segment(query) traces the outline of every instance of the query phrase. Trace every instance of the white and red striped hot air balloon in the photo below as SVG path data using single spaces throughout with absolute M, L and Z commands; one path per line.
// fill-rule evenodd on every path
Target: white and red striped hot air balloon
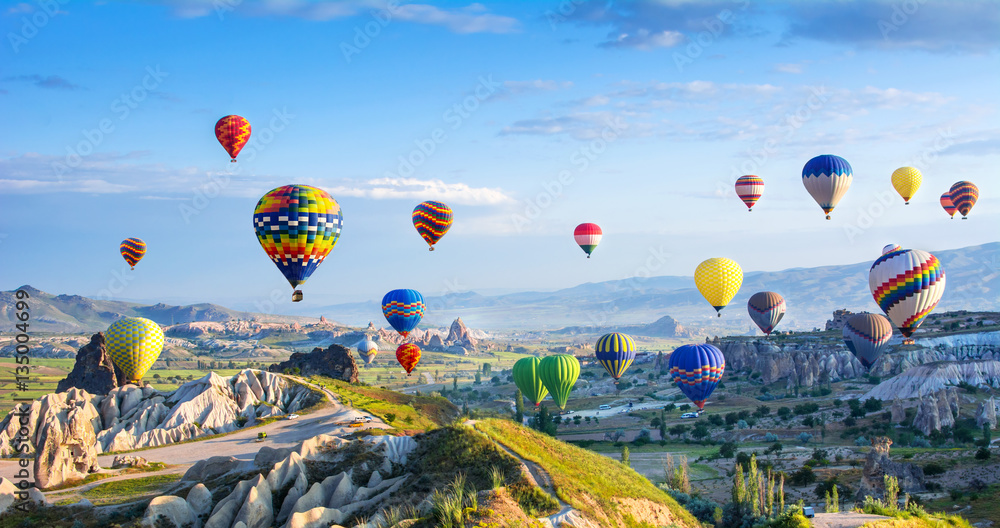
M 590 256 L 599 243 L 602 237 L 602 230 L 597 224 L 591 223 L 582 223 L 575 228 L 574 237 L 576 242 L 587 254 L 588 259 Z
M 875 301 L 885 314 L 899 329 L 906 338 L 910 338 L 928 314 L 936 307 L 945 290 L 945 272 L 937 258 L 928 252 L 912 249 L 888 253 L 878 258 L 871 267 L 869 275 L 869 285 Z

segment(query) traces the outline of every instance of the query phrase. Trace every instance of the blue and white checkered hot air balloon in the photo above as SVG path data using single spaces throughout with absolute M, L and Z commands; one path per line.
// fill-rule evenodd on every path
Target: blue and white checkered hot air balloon
M 805 165 L 802 172 L 802 180 L 806 189 L 826 214 L 826 219 L 830 220 L 830 214 L 849 188 L 853 179 L 853 172 L 849 163 L 843 158 L 833 155 L 821 155 L 811 159 Z

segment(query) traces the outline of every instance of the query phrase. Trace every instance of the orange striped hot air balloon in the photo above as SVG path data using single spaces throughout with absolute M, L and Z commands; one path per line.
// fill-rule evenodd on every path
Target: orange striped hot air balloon
M 735 189 L 738 196 L 745 204 L 748 208 L 748 212 L 752 212 L 752 208 L 761 196 L 764 186 L 763 178 L 753 175 L 745 175 L 738 178 L 735 185 Z
M 952 220 L 957 210 L 952 202 L 950 192 L 946 192 L 940 196 L 940 204 L 944 209 Z
M 146 251 L 146 245 L 144 241 L 138 238 L 132 237 L 121 242 L 120 247 L 120 252 L 122 256 L 130 266 L 132 270 L 138 262 L 142 259 Z
M 967 181 L 959 181 L 952 186 L 949 191 L 950 198 L 957 211 L 963 215 L 961 219 L 967 219 L 967 216 L 978 199 L 979 195 L 978 187 L 972 183 Z
M 396 357 L 401 366 L 404 368 L 409 376 L 419 361 L 421 356 L 421 349 L 415 344 L 409 342 L 398 347 L 396 351 Z
M 251 127 L 249 122 L 243 117 L 236 115 L 228 115 L 216 121 L 215 132 L 217 139 L 231 157 L 231 162 L 236 162 L 236 157 L 249 139 L 251 134 Z

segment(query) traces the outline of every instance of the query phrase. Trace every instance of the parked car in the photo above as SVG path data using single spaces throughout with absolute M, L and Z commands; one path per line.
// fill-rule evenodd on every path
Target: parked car
M 570 415 L 575 413 L 575 411 L 570 410 L 562 412 L 563 415 Z
M 804 507 L 803 510 L 803 515 L 808 518 L 814 518 L 815 515 L 813 507 Z
M 299 417 L 299 415 L 294 413 L 287 416 L 287 419 L 295 419 Z
M 698 417 L 698 413 L 693 412 L 689 412 L 681 415 L 681 418 L 684 419 L 696 418 Z
M 610 405 L 606 405 L 600 405 L 599 408 L 601 410 L 608 410 L 611 408 Z

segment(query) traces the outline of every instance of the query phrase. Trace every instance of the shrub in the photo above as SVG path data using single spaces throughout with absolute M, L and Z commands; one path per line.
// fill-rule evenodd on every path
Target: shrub
M 930 448 L 931 445 L 928 439 L 920 437 L 916 437 L 918 438 L 914 438 L 910 445 L 911 447 L 918 448 Z
M 749 425 L 746 420 L 739 420 L 735 426 L 739 429 L 746 429 L 750 426 Z
M 768 442 L 776 442 L 778 439 L 777 435 L 776 435 L 772 433 L 768 433 L 764 435 L 763 441 Z
M 723 458 L 732 458 L 735 456 L 736 450 L 737 445 L 733 442 L 724 442 L 720 447 L 719 451 L 719 455 Z
M 813 436 L 812 434 L 807 433 L 803 432 L 798 435 L 798 439 L 801 443 L 805 444 L 812 440 Z
M 978 460 L 988 460 L 990 457 L 990 451 L 985 447 L 980 447 L 975 454 L 975 458 Z
M 806 466 L 793 473 L 789 479 L 790 483 L 795 486 L 806 486 L 815 482 L 816 480 L 816 475 L 810 467 Z
M 926 476 L 932 476 L 939 475 L 945 473 L 946 469 L 939 463 L 935 462 L 929 462 L 923 467 L 923 471 Z
M 857 446 L 866 446 L 870 445 L 870 441 L 863 436 L 859 436 L 859 437 L 855 439 L 854 444 Z
M 790 408 L 786 407 L 780 407 L 777 411 L 777 413 L 778 417 L 782 419 L 786 419 L 790 416 L 792 412 Z

